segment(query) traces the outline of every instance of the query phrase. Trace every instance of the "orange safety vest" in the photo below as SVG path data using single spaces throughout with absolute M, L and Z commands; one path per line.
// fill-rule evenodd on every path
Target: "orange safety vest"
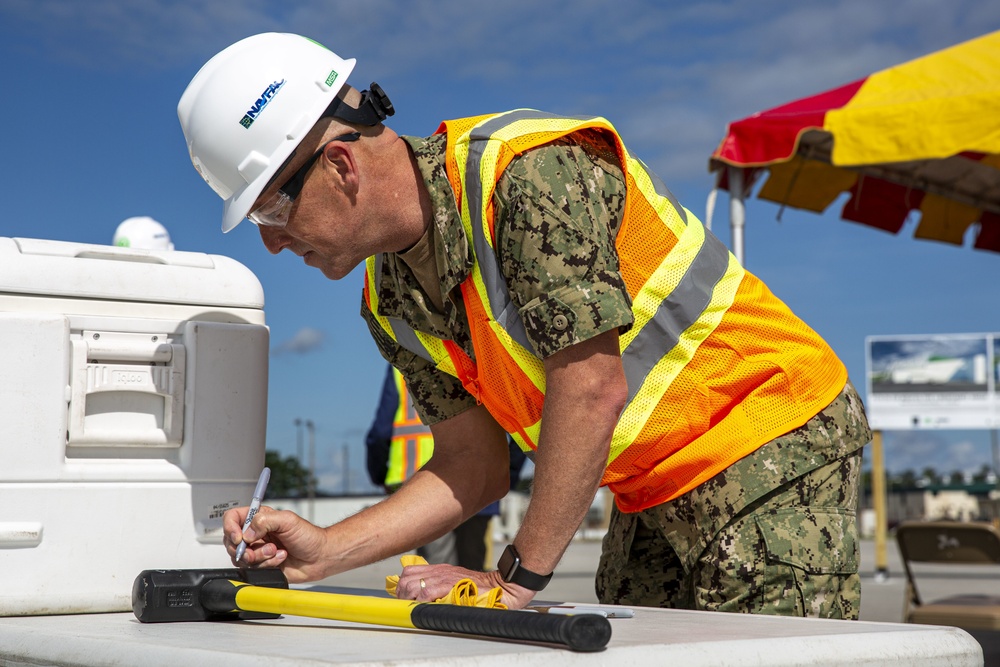
M 603 481 L 615 494 L 618 506 L 625 512 L 639 511 L 682 495 L 776 437 L 800 426 L 835 399 L 847 380 L 847 370 L 829 346 L 738 262 L 692 213 L 680 206 L 659 179 L 626 149 L 612 125 L 603 118 L 564 118 L 533 110 L 518 111 L 443 122 L 438 132 L 447 132 L 446 167 L 476 264 L 460 287 L 467 310 L 475 357 L 490 363 L 479 365 L 452 341 L 439 339 L 378 314 L 377 279 L 381 272 L 381 255 L 369 258 L 363 299 L 383 328 L 401 346 L 435 363 L 439 369 L 456 376 L 527 452 L 537 446 L 545 394 L 544 364 L 533 352 L 495 256 L 493 191 L 502 173 L 516 155 L 584 129 L 601 131 L 615 146 L 625 174 L 627 190 L 624 216 L 615 241 L 622 276 L 633 303 L 634 325 L 619 341 L 628 388 L 627 404 L 616 425 Z
M 400 485 L 408 479 L 431 458 L 433 451 L 433 438 L 429 427 L 422 423 L 414 407 L 402 375 L 397 369 L 393 368 L 393 375 L 399 398 L 399 402 L 394 418 L 391 438 L 387 473 L 385 481 L 386 486 Z

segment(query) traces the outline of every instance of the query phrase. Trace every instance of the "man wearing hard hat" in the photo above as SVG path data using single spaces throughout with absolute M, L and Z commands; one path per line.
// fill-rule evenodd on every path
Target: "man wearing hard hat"
M 141 216 L 127 218 L 118 225 L 113 237 L 113 245 L 120 247 L 126 247 L 156 250 L 173 250 L 174 246 L 166 229 L 161 223 L 150 217 Z
M 625 146 L 605 118 L 559 116 L 527 109 L 447 121 L 430 138 L 399 136 L 382 123 L 394 108 L 376 83 L 361 93 L 346 84 L 354 63 L 299 35 L 262 34 L 238 42 L 208 61 L 179 100 L 178 112 L 194 166 L 223 201 L 223 231 L 249 217 L 270 253 L 289 250 L 333 280 L 366 263 L 362 311 L 381 354 L 400 371 L 435 442 L 434 456 L 398 491 L 373 507 L 324 529 L 286 511 L 261 510 L 241 535 L 246 507 L 225 514 L 225 543 L 231 555 L 243 538 L 250 543 L 243 565 L 281 568 L 293 583 L 315 580 L 390 557 L 442 535 L 508 491 L 508 432 L 536 462 L 531 501 L 519 531 L 492 571 L 476 573 L 445 564 L 405 567 L 396 594 L 421 601 L 440 599 L 463 577 L 485 588 L 502 587 L 503 602 L 515 609 L 526 605 L 548 582 L 601 484 L 610 487 L 616 501 L 597 576 L 597 593 L 603 602 L 726 611 L 857 618 L 860 591 L 855 513 L 862 447 L 871 437 L 860 400 L 832 349 L 737 261 Z

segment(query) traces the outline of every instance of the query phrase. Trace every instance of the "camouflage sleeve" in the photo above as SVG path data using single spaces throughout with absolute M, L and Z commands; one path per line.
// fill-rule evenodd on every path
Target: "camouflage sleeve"
M 616 328 L 623 333 L 630 328 L 633 320 L 630 297 L 620 274 L 615 238 L 624 210 L 626 188 L 616 154 L 601 136 L 587 131 L 529 151 L 512 161 L 498 182 L 495 194 L 496 244 L 500 266 L 536 353 L 544 358 L 564 348 Z
M 378 322 L 366 304 L 362 300 L 361 313 L 368 325 L 371 334 L 382 356 L 403 374 L 416 410 L 425 424 L 431 425 L 455 416 L 476 405 L 475 398 L 468 393 L 457 378 L 437 369 L 432 363 L 402 347 L 388 335 Z

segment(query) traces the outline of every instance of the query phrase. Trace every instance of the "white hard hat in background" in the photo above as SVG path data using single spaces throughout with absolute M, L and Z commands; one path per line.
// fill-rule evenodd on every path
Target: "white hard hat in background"
M 113 245 L 123 247 L 141 248 L 156 250 L 173 250 L 174 246 L 166 229 L 162 224 L 150 217 L 141 216 L 129 218 L 120 223 L 114 234 Z
M 245 218 L 254 202 L 306 134 L 322 116 L 344 85 L 355 64 L 355 59 L 344 60 L 320 44 L 299 35 L 279 33 L 265 33 L 246 38 L 230 46 L 209 60 L 194 77 L 183 94 L 178 105 L 178 115 L 193 164 L 204 179 L 224 201 L 222 228 L 227 233 Z

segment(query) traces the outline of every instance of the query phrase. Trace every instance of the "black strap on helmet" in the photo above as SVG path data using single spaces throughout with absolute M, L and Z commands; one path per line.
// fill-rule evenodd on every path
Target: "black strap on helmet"
M 377 83 L 372 82 L 369 89 L 361 92 L 362 98 L 358 108 L 356 109 L 344 103 L 339 97 L 335 98 L 324 113 L 322 117 L 333 117 L 354 124 L 368 126 L 379 125 L 386 117 L 394 115 L 394 107 L 383 89 Z

